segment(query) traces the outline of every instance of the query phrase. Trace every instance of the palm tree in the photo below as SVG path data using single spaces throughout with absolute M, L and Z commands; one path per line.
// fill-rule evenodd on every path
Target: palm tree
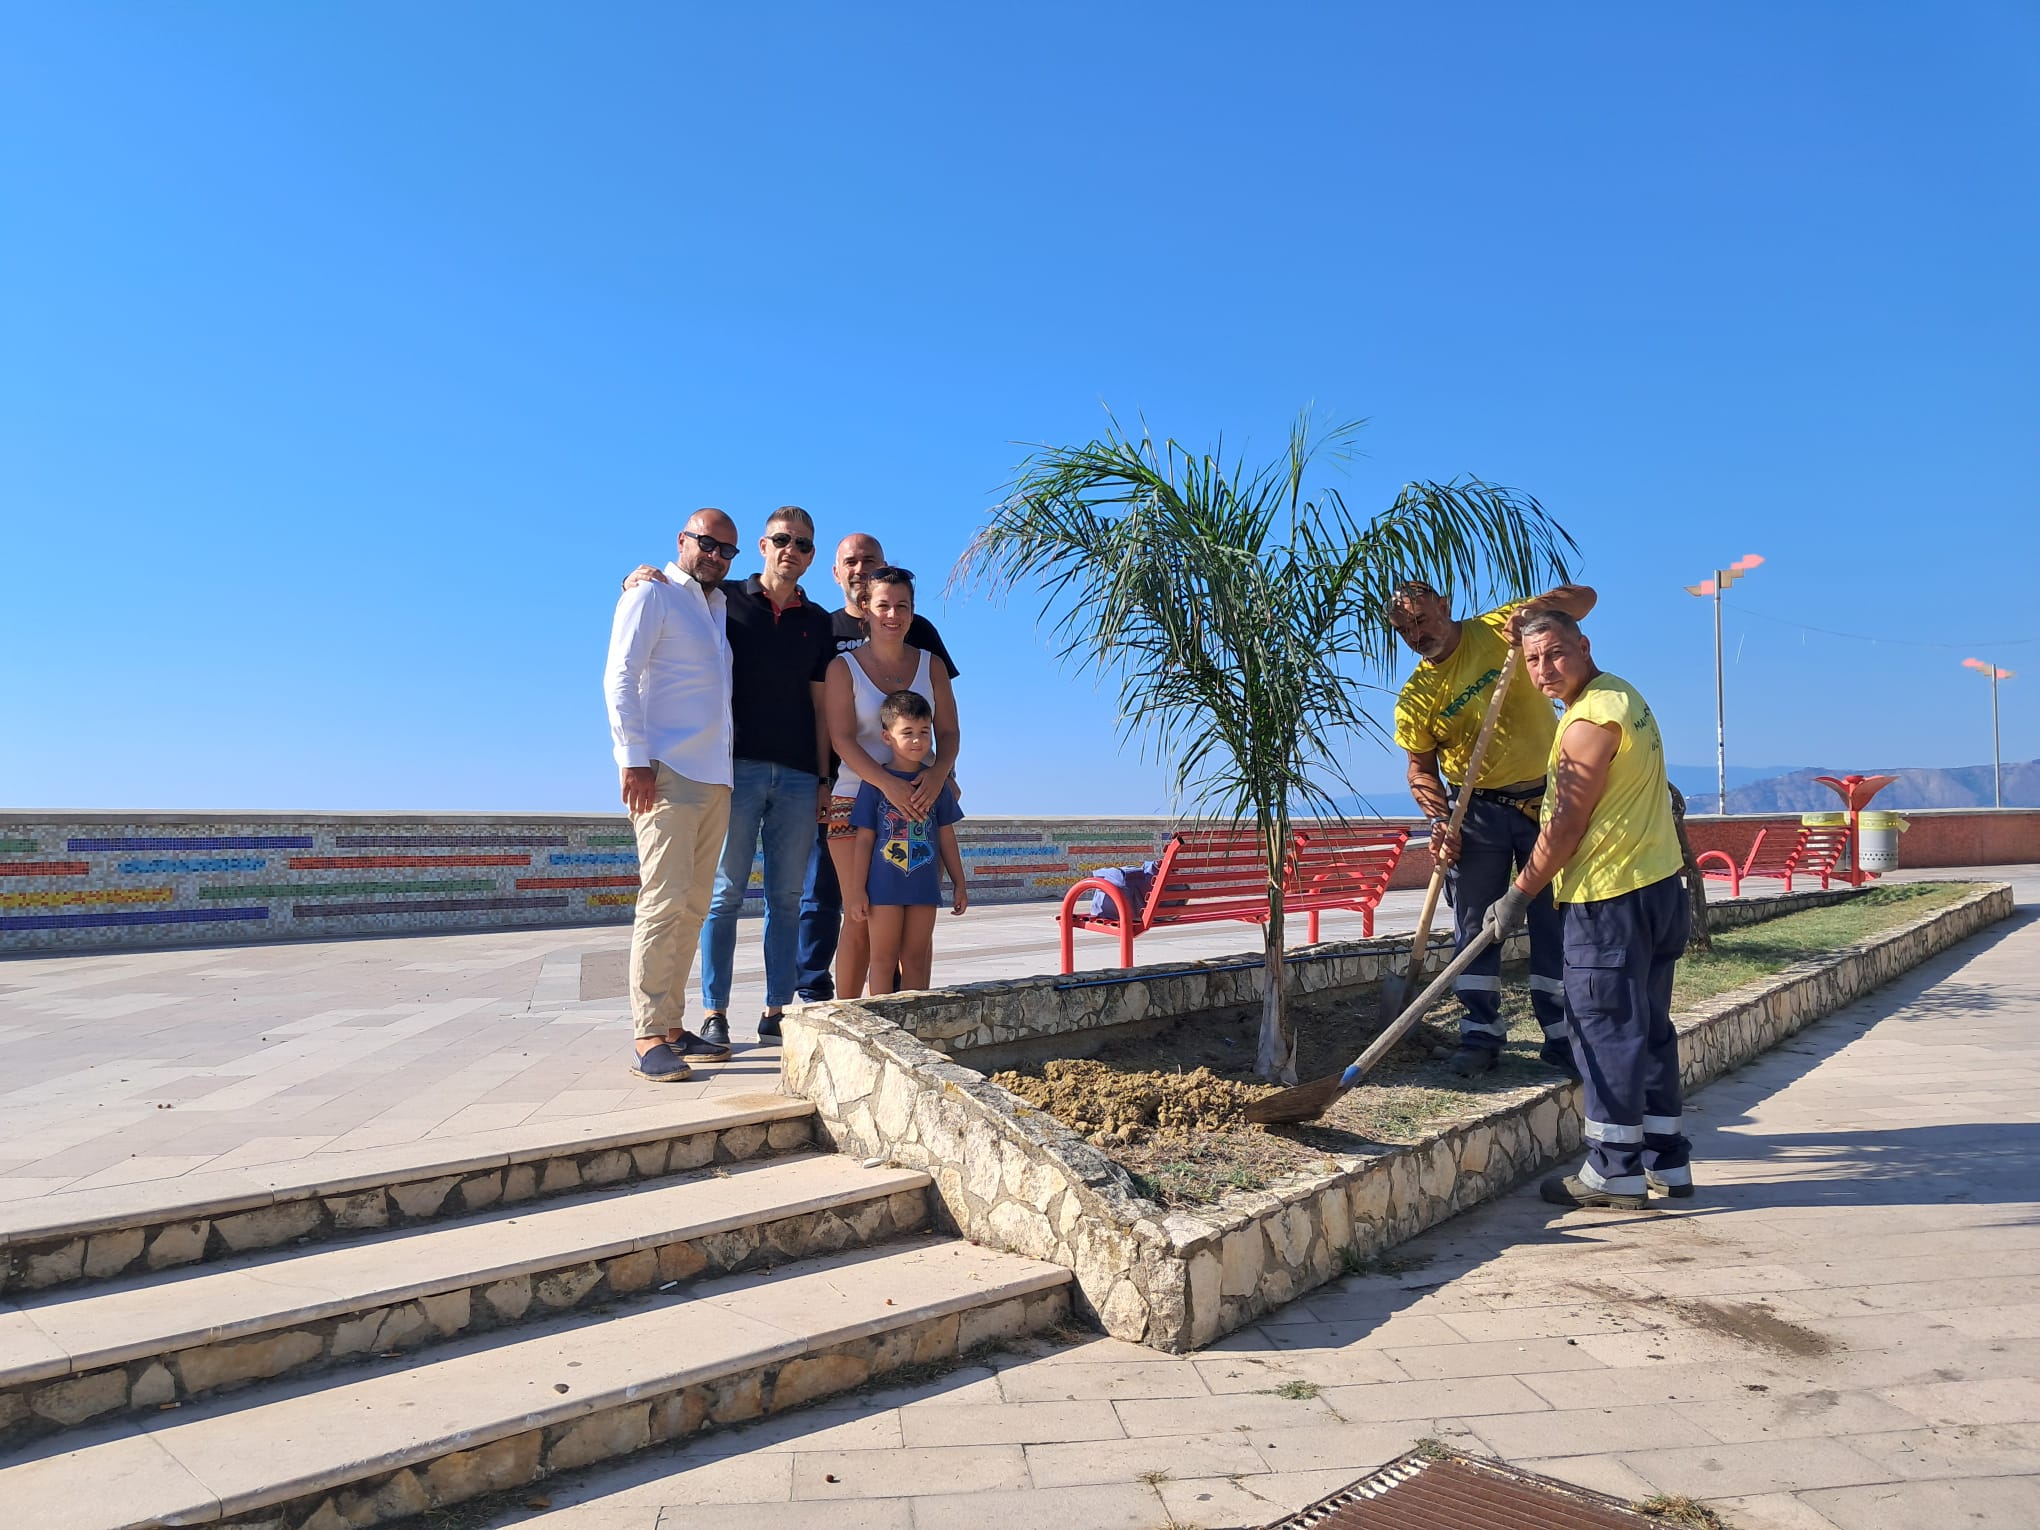
M 1173 441 L 1126 434 L 1110 416 L 1105 436 L 1078 447 L 1045 447 L 1030 456 L 958 564 L 952 583 L 1003 592 L 1025 583 L 1039 586 L 1060 659 L 1119 679 L 1121 725 L 1171 768 L 1176 794 L 1211 812 L 1253 822 L 1266 855 L 1270 917 L 1265 927 L 1266 973 L 1256 1070 L 1270 1082 L 1295 1083 L 1297 1045 L 1283 1005 L 1283 871 L 1295 811 L 1337 815 L 1331 788 L 1352 790 L 1333 750 L 1346 733 L 1384 734 L 1364 705 L 1367 673 L 1385 677 L 1400 652 L 1388 620 L 1394 590 L 1411 577 L 1466 596 L 1525 594 L 1565 578 L 1564 553 L 1577 547 L 1530 496 L 1471 479 L 1406 484 L 1386 511 L 1362 525 L 1332 487 L 1306 494 L 1306 480 L 1320 456 L 1348 459 L 1363 421 L 1337 426 L 1314 440 L 1308 411 L 1292 430 L 1285 457 L 1253 470 L 1218 449 L 1195 455 Z

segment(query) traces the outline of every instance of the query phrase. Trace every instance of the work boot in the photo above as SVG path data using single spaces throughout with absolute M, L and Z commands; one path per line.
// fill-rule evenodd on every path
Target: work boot
M 684 1053 L 689 1056 L 698 1056 L 711 1061 L 728 1059 L 731 1054 L 727 1019 L 722 1013 L 710 1013 L 704 1016 L 700 1034 L 683 1031 Z
M 1646 1170 L 1647 1189 L 1650 1193 L 1674 1199 L 1691 1199 L 1696 1193 L 1695 1187 L 1689 1180 L 1682 1184 L 1669 1184 L 1654 1172 Z
M 1498 1064 L 1498 1049 L 1486 1048 L 1463 1044 L 1453 1053 L 1448 1065 L 1454 1073 L 1463 1078 L 1470 1078 L 1493 1070 Z
M 1565 1039 L 1546 1041 L 1540 1049 L 1539 1057 L 1542 1063 L 1562 1073 L 1575 1082 L 1580 1082 L 1581 1076 L 1570 1041 Z
M 1574 1175 L 1554 1175 L 1543 1180 L 1540 1185 L 1540 1196 L 1546 1202 L 1572 1209 L 1643 1210 L 1646 1206 L 1646 1196 L 1618 1194 L 1606 1190 L 1591 1188 Z

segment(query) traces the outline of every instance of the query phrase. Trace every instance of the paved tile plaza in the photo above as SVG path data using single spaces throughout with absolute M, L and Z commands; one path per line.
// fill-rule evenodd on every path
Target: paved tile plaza
M 683 1530 L 694 1527 L 1254 1525 L 1348 1481 L 1426 1435 L 1633 1499 L 1659 1491 L 1705 1498 L 1742 1530 L 2040 1525 L 2040 1067 L 2030 1041 L 2040 1010 L 2040 868 L 2014 868 L 2023 911 L 1703 1092 L 1689 1106 L 1704 1190 L 1667 1215 L 1555 1217 L 1526 1189 L 1396 1250 L 1392 1271 L 1338 1282 L 1196 1356 L 1173 1357 L 1103 1339 L 1009 1356 L 921 1384 L 829 1404 L 546 1485 L 544 1508 L 505 1508 L 499 1519 L 557 1530 Z M 15 1199 L 656 1107 L 675 1092 L 634 1085 L 621 1071 L 621 1005 L 610 997 L 621 931 L 548 931 L 0 963 L 4 1194 Z M 1053 957 L 1045 908 L 992 909 L 943 929 L 950 975 L 1038 971 Z M 760 1050 L 682 1090 L 770 1087 L 775 1057 Z M 1154 957 L 1238 950 L 1240 931 L 1206 929 L 1143 949 Z M 1405 894 L 1381 924 L 1409 923 Z M 755 1011 L 753 972 L 735 1013 Z
M 737 1056 L 678 1085 L 648 1085 L 629 1074 L 629 1026 L 624 994 L 628 928 L 599 927 L 326 941 L 0 961 L 0 1202 L 246 1168 L 331 1154 L 656 1109 L 673 1099 L 777 1087 L 778 1049 L 748 1043 L 764 996 L 756 919 L 742 925 L 731 1013 Z M 965 982 L 1056 970 L 1053 904 L 993 905 L 939 925 L 936 978 Z M 1197 925 L 1142 940 L 1142 961 L 1221 955 L 1252 947 L 1259 937 L 1243 925 Z M 1413 928 L 1420 894 L 1391 894 L 1376 930 Z M 1359 916 L 1325 915 L 1325 939 L 1358 937 Z M 1097 963 L 1116 961 L 1116 941 L 1086 935 L 1079 949 Z

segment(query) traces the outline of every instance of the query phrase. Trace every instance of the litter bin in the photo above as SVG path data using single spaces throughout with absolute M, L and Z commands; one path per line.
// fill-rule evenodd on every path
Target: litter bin
M 1895 869 L 1899 862 L 1899 835 L 1910 826 L 1899 813 L 1884 811 L 1865 811 L 1860 814 L 1858 839 L 1861 870 L 1868 872 L 1883 872 Z

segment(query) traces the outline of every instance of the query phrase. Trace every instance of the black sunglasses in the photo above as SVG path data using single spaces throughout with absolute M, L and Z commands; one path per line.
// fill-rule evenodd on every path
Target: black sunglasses
M 766 540 L 775 548 L 783 549 L 790 544 L 803 554 L 811 554 L 815 549 L 815 542 L 810 538 L 780 531 L 767 534 Z
M 682 535 L 690 537 L 695 540 L 702 551 L 728 561 L 738 556 L 742 549 L 738 543 L 724 542 L 714 537 L 690 531 L 683 531 Z

